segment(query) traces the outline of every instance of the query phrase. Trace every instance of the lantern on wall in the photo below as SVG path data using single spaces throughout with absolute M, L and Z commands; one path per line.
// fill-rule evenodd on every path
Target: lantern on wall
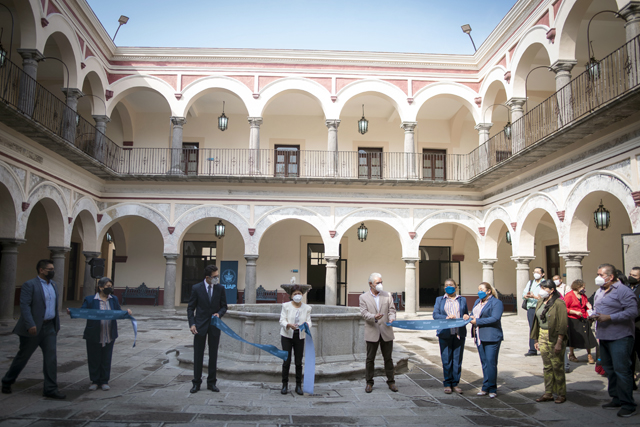
M 219 221 L 215 226 L 215 233 L 216 237 L 220 239 L 224 237 L 225 235 L 225 226 L 221 220 L 219 220 Z
M 509 231 L 506 231 L 506 242 L 511 245 L 512 243 L 512 241 L 511 236 Z
M 504 127 L 504 132 L 506 139 L 510 140 L 512 135 L 512 126 L 511 122 L 507 122 L 507 123 Z
M 227 128 L 228 123 L 228 119 L 224 113 L 224 109 L 225 103 L 223 100 L 223 111 L 221 116 L 219 116 L 218 121 L 218 127 L 221 131 L 225 131 Z
M 361 223 L 361 226 L 357 229 L 357 233 L 358 239 L 362 242 L 364 242 L 366 239 L 368 234 L 368 230 L 365 226 L 364 223 Z
M 589 61 L 586 65 L 586 68 L 591 79 L 591 80 L 595 80 L 599 78 L 600 74 L 600 63 L 593 57 L 591 57 Z
M 610 223 L 610 212 L 603 206 L 602 199 L 598 208 L 594 213 L 594 219 L 596 227 L 600 230 L 603 231 L 609 227 Z
M 362 105 L 363 112 L 363 116 L 362 117 L 358 122 L 358 129 L 359 133 L 363 134 L 367 133 L 368 129 L 368 120 L 365 118 L 364 113 L 364 105 Z

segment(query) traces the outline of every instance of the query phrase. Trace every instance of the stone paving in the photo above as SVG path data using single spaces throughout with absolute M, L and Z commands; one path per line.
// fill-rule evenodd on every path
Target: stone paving
M 544 392 L 540 357 L 522 357 L 527 348 L 527 324 L 513 315 L 504 315 L 506 341 L 501 345 L 498 396 L 495 400 L 475 395 L 482 381 L 479 358 L 471 340 L 467 341 L 463 367 L 463 395 L 447 395 L 443 392 L 439 352 L 435 331 L 421 332 L 396 331 L 396 344 L 413 353 L 409 372 L 397 376 L 398 393 L 390 392 L 382 377 L 376 377 L 373 393 L 365 394 L 365 379 L 316 384 L 315 396 L 281 395 L 278 382 L 240 382 L 223 379 L 218 380 L 220 394 L 204 390 L 190 395 L 192 372 L 177 365 L 172 349 L 192 343 L 185 316 L 164 317 L 160 309 L 133 305 L 132 310 L 140 323 L 137 346 L 132 349 L 133 335 L 129 323 L 121 321 L 120 336 L 115 345 L 110 391 L 89 391 L 85 344 L 82 335 L 85 321 L 63 317 L 58 342 L 58 383 L 68 399 L 59 401 L 42 397 L 42 357 L 38 349 L 14 386 L 12 395 L 0 394 L 0 427 L 37 426 L 201 426 L 394 426 L 398 425 L 443 426 L 530 426 L 639 425 L 640 415 L 625 419 L 616 417 L 616 411 L 604 411 L 599 405 L 607 402 L 606 379 L 595 374 L 593 365 L 586 364 L 586 352 L 580 351 L 576 355 L 584 362 L 572 364 L 573 370 L 568 376 L 568 401 L 561 405 L 533 401 Z M 0 376 L 6 371 L 18 348 L 18 338 L 6 328 L 0 328 Z M 430 313 L 420 313 L 419 318 L 430 318 Z

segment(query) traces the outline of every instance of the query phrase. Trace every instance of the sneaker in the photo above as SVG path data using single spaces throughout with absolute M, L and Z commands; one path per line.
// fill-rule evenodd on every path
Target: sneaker
M 97 384 L 91 384 L 88 389 L 88 390 L 93 391 L 97 390 L 98 386 Z
M 102 384 L 101 388 L 103 391 L 107 391 L 110 390 L 110 386 L 107 384 Z
M 608 402 L 610 403 L 604 404 L 601 407 L 604 409 L 612 410 L 621 408 L 622 407 L 620 403 Z
M 565 373 L 569 373 L 571 372 L 571 368 L 568 366 L 566 367 L 565 368 Z
M 638 410 L 634 409 L 629 409 L 623 408 L 619 410 L 617 414 L 618 417 L 630 417 L 636 414 Z
M 497 393 L 489 393 L 489 398 L 491 398 L 492 399 L 497 397 Z

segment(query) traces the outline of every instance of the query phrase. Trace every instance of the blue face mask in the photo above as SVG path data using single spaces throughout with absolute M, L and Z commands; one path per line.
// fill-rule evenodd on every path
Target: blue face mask
M 487 295 L 487 293 L 483 291 L 479 291 L 478 293 L 478 297 L 481 299 L 484 299 Z
M 446 287 L 445 288 L 445 292 L 450 295 L 455 293 L 456 290 L 454 286 L 448 286 Z

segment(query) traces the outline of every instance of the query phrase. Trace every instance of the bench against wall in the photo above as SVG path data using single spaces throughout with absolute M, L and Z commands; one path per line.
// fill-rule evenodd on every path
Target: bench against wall
M 122 297 L 123 299 L 122 304 L 125 305 L 127 298 L 133 298 L 154 299 L 154 306 L 158 305 L 158 299 L 160 291 L 160 288 L 148 288 L 143 282 L 141 285 L 135 288 L 126 287 Z

